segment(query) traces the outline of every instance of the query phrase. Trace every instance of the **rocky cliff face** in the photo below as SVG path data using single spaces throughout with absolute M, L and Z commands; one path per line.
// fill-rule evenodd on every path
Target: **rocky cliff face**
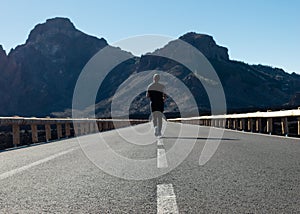
M 105 39 L 90 36 L 76 29 L 69 19 L 63 18 L 54 18 L 36 26 L 30 33 L 26 43 L 15 48 L 7 55 L 0 45 L 0 94 L 1 98 L 0 115 L 7 116 L 17 115 L 24 116 L 47 116 L 54 112 L 59 112 L 58 116 L 70 116 L 70 109 L 72 105 L 72 97 L 75 84 L 82 69 L 91 57 L 100 50 L 108 45 Z M 227 48 L 217 45 L 211 36 L 194 33 L 187 33 L 179 38 L 189 43 L 202 52 L 208 59 L 215 69 L 223 85 L 229 109 L 276 107 L 286 105 L 300 89 L 300 76 L 296 74 L 289 74 L 280 69 L 260 65 L 254 66 L 230 60 Z M 146 55 L 141 57 L 136 57 L 117 66 L 107 78 L 104 85 L 100 89 L 98 94 L 96 111 L 99 116 L 108 116 L 111 99 L 119 85 L 133 73 L 156 69 L 171 73 L 185 83 L 194 95 L 200 110 L 209 111 L 210 106 L 206 92 L 201 84 L 188 69 L 178 63 L 167 59 Z M 141 95 L 135 99 L 132 105 L 131 114 L 143 114 L 149 111 L 147 99 Z M 172 100 L 168 100 L 167 111 L 177 111 L 177 107 Z M 293 105 L 297 105 L 298 97 L 291 100 Z M 168 48 L 169 43 L 163 48 Z
M 4 72 L 7 62 L 7 56 L 5 51 L 4 51 L 2 46 L 0 44 L 0 74 L 4 74 Z M 6 83 L 5 84 L 5 79 L 0 77 L 0 97 L 4 98 L 2 100 L 6 99 L 5 100 L 5 102 L 7 102 L 7 98 L 5 98 L 5 90 L 4 86 Z M 4 106 L 2 105 L 0 105 L 0 111 L 1 113 L 4 109 Z
M 299 107 L 300 105 L 300 92 L 296 92 L 291 98 L 288 104 L 291 106 L 295 107 Z
M 1 44 L 0 46 L 0 58 L 1 66 L 2 66 L 6 63 L 7 59 L 7 56 L 5 51 L 2 46 Z
M 192 32 L 190 32 L 178 38 L 190 44 L 195 47 L 203 53 L 208 59 L 221 60 L 227 61 L 229 60 L 228 49 L 224 47 L 217 45 L 212 36 L 207 35 L 203 34 L 199 34 Z
M 12 50 L 8 56 L 11 66 L 3 71 L 10 74 L 6 77 L 8 81 L 6 90 L 2 90 L 9 94 L 9 102 L 7 110 L 0 112 L 2 114 L 12 114 L 41 116 L 48 115 L 52 112 L 57 110 L 62 111 L 71 106 L 73 90 L 77 79 L 83 67 L 92 56 L 99 50 L 108 44 L 104 39 L 100 39 L 85 34 L 76 29 L 72 23 L 66 18 L 47 19 L 46 23 L 37 25 L 31 32 L 25 44 L 19 46 Z

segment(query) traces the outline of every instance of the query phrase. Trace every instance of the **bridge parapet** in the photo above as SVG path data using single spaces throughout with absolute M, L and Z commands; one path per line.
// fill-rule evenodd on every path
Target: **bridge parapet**
M 222 128 L 253 132 L 282 135 L 287 136 L 293 136 L 300 137 L 300 108 L 292 110 L 273 111 L 261 112 L 246 113 L 240 114 L 233 114 L 217 115 L 183 118 L 169 119 L 169 121 L 174 122 L 178 122 L 206 126 L 210 126 Z
M 94 133 L 101 131 L 105 131 L 110 130 L 116 128 L 114 127 L 120 128 L 143 123 L 148 122 L 148 120 L 140 120 L 136 119 L 132 120 L 124 119 L 93 119 L 83 118 L 79 119 L 67 118 L 37 118 L 33 117 L 29 118 L 19 117 L 0 117 L 0 149 L 2 149 L 13 146 L 19 146 L 23 144 L 29 144 L 58 139 L 71 137 L 77 135 L 82 135 Z

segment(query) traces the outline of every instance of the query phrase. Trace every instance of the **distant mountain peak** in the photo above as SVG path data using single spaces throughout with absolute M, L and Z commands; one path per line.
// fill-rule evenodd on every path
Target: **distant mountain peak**
M 59 27 L 64 26 L 62 27 L 67 27 L 75 29 L 75 26 L 74 25 L 69 18 L 61 17 L 54 17 L 56 18 L 51 18 L 46 20 L 46 24 L 51 25 L 57 26 Z
M 67 18 L 57 17 L 55 18 L 47 19 L 45 23 L 43 23 L 36 25 L 32 31 L 31 31 L 27 40 L 26 43 L 35 42 L 36 42 L 48 35 L 53 35 L 58 33 L 62 33 L 66 35 L 73 35 L 75 31 L 78 31 L 75 27 L 73 23 Z
M 45 23 L 38 24 L 32 29 L 25 44 L 18 46 L 10 51 L 9 56 L 14 58 L 17 61 L 21 60 L 26 55 L 37 55 L 50 58 L 53 57 L 59 58 L 59 60 L 63 60 L 68 54 L 76 56 L 76 54 L 70 53 L 70 50 L 74 48 L 81 49 L 85 48 L 91 52 L 86 54 L 91 57 L 91 54 L 95 54 L 98 50 L 102 48 L 108 44 L 106 40 L 102 38 L 100 39 L 94 36 L 90 36 L 79 30 L 75 28 L 74 24 L 67 18 L 56 17 L 56 18 L 47 19 Z
M 0 47 L 0 64 L 3 60 L 4 62 L 7 58 L 7 55 L 5 51 L 2 46 L 1 44 Z
M 4 51 L 2 44 L 1 46 L 0 44 L 0 55 L 4 54 L 5 56 L 6 54 L 5 49 Z
M 186 33 L 180 37 L 182 39 L 189 38 L 187 37 L 195 39 L 204 38 L 208 38 L 212 40 L 213 40 L 213 37 L 211 35 L 199 33 L 193 32 L 190 32 Z
M 207 58 L 212 59 L 223 60 L 227 61 L 229 60 L 228 49 L 224 47 L 217 45 L 215 41 L 212 36 L 205 34 L 201 34 L 193 32 L 189 32 L 178 38 L 192 45 L 203 53 Z

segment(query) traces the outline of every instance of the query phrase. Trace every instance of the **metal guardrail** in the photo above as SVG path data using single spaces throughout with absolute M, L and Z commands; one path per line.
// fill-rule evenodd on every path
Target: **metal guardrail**
M 271 111 L 239 114 L 217 115 L 183 118 L 169 119 L 169 121 L 200 125 L 217 127 L 229 129 L 270 134 L 277 134 L 281 135 L 290 136 L 290 135 L 300 137 L 300 108 L 293 110 Z
M 25 135 L 24 136 L 29 139 L 29 143 L 26 144 L 37 143 L 43 141 L 43 140 L 47 142 L 54 139 L 68 138 L 69 137 L 94 133 L 101 131 L 112 130 L 110 129 L 126 127 L 132 125 L 148 122 L 148 120 L 138 120 L 118 119 L 120 120 L 112 119 L 89 119 L 55 118 L 37 118 L 33 117 L 29 118 L 17 117 L 0 117 L 0 127 L 6 127 L 6 129 L 2 130 L 0 134 L 3 135 L 5 134 L 9 136 L 0 139 L 0 144 L 4 144 L 1 149 L 13 146 L 19 146 L 23 144 L 22 141 L 21 136 Z M 41 141 L 41 135 L 43 136 Z M 1 142 L 2 141 L 8 141 L 6 142 Z

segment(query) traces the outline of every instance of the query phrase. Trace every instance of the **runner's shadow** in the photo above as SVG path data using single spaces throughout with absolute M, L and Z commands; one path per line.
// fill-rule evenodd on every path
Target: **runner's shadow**
M 217 140 L 232 141 L 237 141 L 241 139 L 225 138 L 212 138 L 196 137 L 171 137 L 165 136 L 167 137 L 161 137 L 164 139 L 179 139 L 194 140 Z

